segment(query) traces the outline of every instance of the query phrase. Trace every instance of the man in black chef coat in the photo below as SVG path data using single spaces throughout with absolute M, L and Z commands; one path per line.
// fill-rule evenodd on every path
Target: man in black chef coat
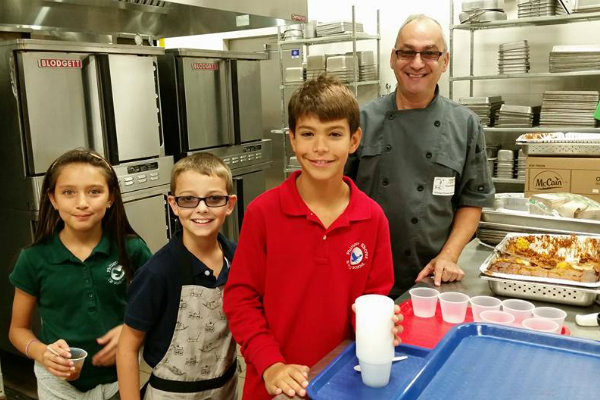
M 395 284 L 390 295 L 399 296 L 417 281 L 433 273 L 435 284 L 463 279 L 464 273 L 457 263 L 460 254 L 475 232 L 481 213 L 481 207 L 493 202 L 494 189 L 486 159 L 484 132 L 477 116 L 466 108 L 440 95 L 437 83 L 448 65 L 449 57 L 441 26 L 432 18 L 422 15 L 410 16 L 400 29 L 390 56 L 390 65 L 397 79 L 397 88 L 393 93 L 370 102 L 361 109 L 362 142 L 357 152 L 347 161 L 346 174 L 354 179 L 359 188 L 367 193 L 381 205 L 389 219 L 395 272 Z

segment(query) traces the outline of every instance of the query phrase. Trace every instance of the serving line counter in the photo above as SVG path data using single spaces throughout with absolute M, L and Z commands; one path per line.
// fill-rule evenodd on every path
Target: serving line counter
M 464 249 L 458 263 L 465 272 L 465 276 L 462 281 L 453 283 L 446 283 L 437 289 L 441 292 L 456 291 L 464 293 L 470 296 L 485 295 L 495 296 L 503 300 L 507 297 L 497 296 L 490 290 L 488 281 L 479 278 L 479 267 L 491 253 L 493 250 L 480 244 L 478 240 L 474 239 Z M 564 324 L 569 330 L 571 336 L 596 340 L 600 340 L 600 327 L 582 327 L 575 324 L 575 315 L 600 312 L 600 306 L 597 302 L 587 307 L 580 307 L 562 304 L 529 300 L 537 306 L 544 306 L 557 307 L 567 312 L 567 316 Z M 309 381 L 313 378 L 350 344 L 350 339 L 341 343 L 312 367 L 309 373 Z M 394 301 L 397 305 L 411 299 L 408 290 Z M 434 287 L 431 277 L 424 280 L 413 287 L 425 286 Z M 290 399 L 284 394 L 274 397 L 278 400 Z

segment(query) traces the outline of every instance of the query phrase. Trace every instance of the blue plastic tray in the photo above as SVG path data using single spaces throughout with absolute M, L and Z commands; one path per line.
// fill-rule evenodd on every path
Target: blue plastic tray
M 454 399 L 484 400 L 538 400 L 557 399 L 564 400 L 596 398 L 600 392 L 600 342 L 558 335 L 540 333 L 506 326 L 472 323 L 457 326 L 451 329 L 433 350 L 407 345 L 396 346 L 396 353 L 409 355 L 408 359 L 393 364 L 390 382 L 386 387 L 375 389 L 362 384 L 360 374 L 352 369 L 358 362 L 355 353 L 355 344 L 351 344 L 308 384 L 308 395 L 315 400 L 337 399 L 420 400 Z
M 392 399 L 425 399 L 429 400 L 444 399 L 485 399 L 504 400 L 525 399 L 529 400 L 544 399 L 585 399 L 598 398 L 600 391 L 600 342 L 550 334 L 539 333 L 517 328 L 483 324 L 467 324 L 454 327 L 431 352 L 426 364 L 407 388 L 398 390 L 399 395 Z
M 314 400 L 322 400 L 367 399 L 371 400 L 380 399 L 391 399 L 398 395 L 399 389 L 407 387 L 410 381 L 423 367 L 430 350 L 424 348 L 408 345 L 398 345 L 395 350 L 396 355 L 407 355 L 409 359 L 393 363 L 389 384 L 382 388 L 371 388 L 363 384 L 359 372 L 354 371 L 353 367 L 359 363 L 355 355 L 356 351 L 355 343 L 352 343 L 311 381 L 307 389 L 309 397 Z

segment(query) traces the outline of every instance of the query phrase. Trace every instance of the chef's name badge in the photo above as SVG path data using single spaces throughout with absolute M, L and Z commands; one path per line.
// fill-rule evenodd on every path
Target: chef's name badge
M 433 188 L 433 195 L 440 196 L 450 196 L 454 195 L 455 191 L 455 177 L 434 177 Z

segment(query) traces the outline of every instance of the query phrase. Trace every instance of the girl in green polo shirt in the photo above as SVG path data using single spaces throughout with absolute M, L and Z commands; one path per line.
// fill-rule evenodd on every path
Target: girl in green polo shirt
M 76 149 L 63 154 L 49 168 L 43 180 L 38 223 L 33 244 L 22 251 L 10 276 L 15 292 L 9 337 L 13 345 L 26 356 L 35 360 L 35 370 L 39 399 L 110 399 L 118 393 L 115 357 L 117 344 L 123 321 L 126 302 L 126 286 L 136 268 L 144 264 L 151 255 L 150 250 L 128 223 L 122 200 L 117 176 L 106 160 L 92 150 Z M 70 351 L 71 347 L 83 348 L 88 354 L 80 375 L 76 377 Z M 36 307 L 42 320 L 41 334 L 36 337 L 31 328 L 31 321 Z

